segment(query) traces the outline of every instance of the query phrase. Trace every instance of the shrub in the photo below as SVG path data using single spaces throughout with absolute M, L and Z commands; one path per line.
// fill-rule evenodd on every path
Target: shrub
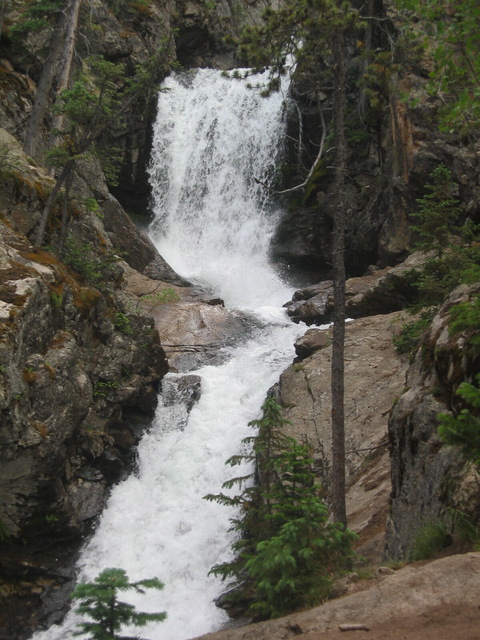
M 412 217 L 418 220 L 418 224 L 412 227 L 421 236 L 416 248 L 433 252 L 436 257 L 441 258 L 449 244 L 452 232 L 459 213 L 458 201 L 451 197 L 452 187 L 451 172 L 442 164 L 431 172 L 431 183 L 427 183 L 426 188 L 428 192 L 423 198 L 417 199 L 419 206 L 419 211 L 411 214 Z
M 396 351 L 400 354 L 408 354 L 413 355 L 421 341 L 423 335 L 430 325 L 433 313 L 429 311 L 421 314 L 420 318 L 406 323 L 402 327 L 399 336 L 395 336 L 393 340 Z
M 412 561 L 418 561 L 432 558 L 451 543 L 451 537 L 447 530 L 446 525 L 442 522 L 438 521 L 425 524 L 418 529 L 415 539 L 412 554 Z
M 176 291 L 173 287 L 166 287 L 160 291 L 142 296 L 141 301 L 155 306 L 169 302 L 179 301 L 180 297 Z
M 95 254 L 91 245 L 87 243 L 81 243 L 70 237 L 66 240 L 65 249 L 64 261 L 70 268 L 78 273 L 84 280 L 102 290 L 105 289 L 110 272 L 119 259 L 112 253 L 106 253 L 100 256 Z
M 114 381 L 110 381 L 104 382 L 99 381 L 95 383 L 93 391 L 94 396 L 101 397 L 106 397 L 109 391 L 113 390 L 118 388 L 119 386 L 118 382 Z
M 472 409 L 463 408 L 455 415 L 441 413 L 439 415 L 440 425 L 438 429 L 439 434 L 443 441 L 447 444 L 458 446 L 469 460 L 473 461 L 477 468 L 480 469 L 480 417 L 477 410 L 480 409 L 480 389 L 464 381 L 459 387 L 456 394 L 466 403 L 470 405 Z M 480 381 L 480 373 L 476 378 Z
M 117 329 L 126 335 L 132 335 L 133 331 L 130 320 L 125 314 L 121 312 L 116 312 L 114 319 L 114 325 L 116 329 Z
M 480 349 L 480 295 L 476 295 L 470 300 L 457 304 L 450 309 L 450 313 L 451 321 L 449 325 L 449 332 L 451 336 L 464 331 L 470 333 L 468 341 L 469 346 L 476 350 Z

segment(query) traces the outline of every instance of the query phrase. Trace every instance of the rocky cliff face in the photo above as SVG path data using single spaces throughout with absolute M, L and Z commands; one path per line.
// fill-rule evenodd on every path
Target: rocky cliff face
M 392 266 L 404 260 L 412 249 L 415 241 L 409 217 L 418 207 L 416 199 L 423 194 L 431 173 L 441 163 L 452 169 L 462 209 L 462 219 L 477 219 L 480 201 L 479 164 L 478 147 L 466 143 L 455 132 L 441 133 L 433 124 L 441 102 L 427 93 L 426 89 L 429 67 L 428 59 L 415 57 L 400 37 L 400 24 L 394 2 L 384 1 L 369 4 L 370 8 L 379 19 L 380 28 L 372 27 L 371 38 L 378 50 L 390 56 L 388 64 L 372 61 L 378 84 L 373 86 L 380 109 L 368 109 L 359 116 L 366 99 L 357 76 L 362 73 L 360 59 L 353 57 L 349 60 L 349 156 L 347 162 L 347 186 L 345 196 L 348 209 L 345 262 L 349 277 L 363 275 L 371 264 L 379 267 Z M 327 153 L 319 162 L 302 198 L 298 192 L 287 198 L 287 211 L 277 230 L 273 251 L 278 260 L 311 273 L 318 280 L 330 277 L 332 220 L 334 212 L 330 210 L 328 194 L 329 185 L 326 167 L 330 160 Z M 302 78 L 296 78 L 293 89 L 295 105 L 291 112 L 289 134 L 292 141 L 288 156 L 289 173 L 287 180 L 289 188 L 302 182 L 320 146 L 323 129 L 320 111 L 328 123 L 331 106 L 325 93 L 315 94 Z M 299 156 L 299 140 L 303 142 L 305 153 Z
M 407 362 L 394 351 L 392 338 L 400 329 L 404 315 L 400 312 L 359 319 L 347 324 L 345 351 L 345 405 L 347 465 L 347 506 L 349 526 L 359 534 L 360 553 L 375 563 L 383 559 L 385 525 L 391 488 L 387 430 L 389 413 L 396 397 L 403 392 Z M 330 431 L 331 395 L 331 330 L 311 329 L 297 343 L 297 352 L 302 354 L 298 361 L 286 370 L 280 379 L 278 391 L 280 401 L 285 405 L 284 414 L 291 422 L 288 433 L 300 442 L 307 442 L 313 447 L 319 475 L 327 496 L 331 478 L 331 435 Z
M 387 554 L 394 558 L 409 558 L 415 545 L 415 540 L 422 527 L 443 522 L 452 532 L 456 514 L 462 514 L 476 520 L 479 504 L 478 490 L 468 465 L 457 448 L 443 445 L 437 433 L 438 415 L 459 407 L 459 398 L 454 396 L 459 384 L 465 380 L 473 380 L 479 365 L 477 353 L 467 348 L 464 334 L 450 335 L 448 329 L 450 308 L 454 305 L 467 300 L 480 291 L 480 285 L 463 286 L 453 292 L 440 309 L 415 356 L 407 375 L 405 391 L 399 398 L 393 409 L 389 424 L 389 434 L 392 450 L 392 486 L 391 509 L 387 532 Z
M 11 168 L 4 170 L 0 196 L 2 211 L 0 222 L 0 546 L 1 589 L 0 626 L 8 638 L 24 637 L 42 620 L 55 621 L 72 586 L 71 560 L 73 554 L 94 518 L 101 513 L 110 486 L 132 466 L 134 445 L 144 424 L 153 414 L 160 379 L 168 368 L 152 318 L 138 311 L 124 290 L 124 269 L 118 259 L 112 260 L 113 246 L 99 218 L 85 211 L 71 223 L 80 242 L 69 256 L 79 253 L 75 271 L 48 252 L 33 248 L 26 236 L 43 207 L 45 190 L 51 181 L 41 168 L 32 164 L 11 136 L 1 129 L 1 140 L 9 144 Z M 132 262 L 138 266 L 152 258 L 154 250 L 147 240 L 131 232 Z M 86 276 L 91 268 L 100 269 L 97 279 Z M 96 245 L 98 253 L 85 250 Z M 94 236 L 97 244 L 86 244 Z M 121 220 L 119 203 L 116 220 Z M 83 189 L 80 179 L 78 193 Z M 83 275 L 77 271 L 83 265 Z

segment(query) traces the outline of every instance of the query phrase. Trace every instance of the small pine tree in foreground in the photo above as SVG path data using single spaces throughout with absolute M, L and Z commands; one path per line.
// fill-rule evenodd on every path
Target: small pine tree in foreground
M 156 578 L 146 579 L 132 583 L 124 570 L 116 568 L 108 568 L 103 571 L 90 583 L 82 583 L 76 586 L 71 598 L 78 599 L 80 603 L 75 612 L 87 616 L 92 620 L 78 623 L 79 630 L 73 634 L 77 636 L 88 634 L 88 640 L 142 640 L 137 637 L 118 635 L 123 625 L 145 626 L 149 622 L 155 621 L 160 622 L 166 620 L 166 612 L 150 613 L 137 611 L 134 606 L 118 599 L 118 592 L 132 590 L 144 594 L 145 590 L 151 588 L 161 590 L 164 586 L 162 582 Z
M 281 407 L 270 397 L 264 402 L 262 419 L 250 421 L 249 425 L 258 429 L 258 434 L 243 441 L 252 447 L 250 454 L 234 456 L 227 461 L 232 467 L 244 462 L 255 462 L 255 471 L 249 475 L 234 478 L 224 483 L 224 488 L 247 485 L 240 495 L 232 497 L 225 494 L 207 495 L 204 499 L 241 508 L 238 517 L 231 519 L 232 527 L 239 536 L 232 546 L 236 556 L 233 561 L 215 565 L 210 572 L 234 583 L 222 602 L 233 611 L 251 616 L 257 620 L 280 616 L 305 606 L 312 606 L 327 598 L 333 574 L 349 563 L 353 555 L 351 544 L 356 536 L 341 524 L 330 521 L 327 507 L 320 498 L 321 488 L 317 485 L 311 449 L 285 434 L 284 428 L 288 423 L 281 414 Z

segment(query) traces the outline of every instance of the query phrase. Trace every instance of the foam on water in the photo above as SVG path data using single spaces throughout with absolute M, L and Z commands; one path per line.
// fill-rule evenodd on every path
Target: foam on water
M 143 610 L 168 612 L 167 621 L 142 628 L 141 635 L 152 640 L 184 640 L 217 629 L 227 621 L 226 614 L 214 604 L 226 586 L 208 571 L 214 564 L 231 559 L 232 534 L 229 521 L 233 509 L 202 499 L 208 493 L 220 493 L 224 481 L 250 471 L 224 465 L 227 458 L 244 450 L 243 438 L 253 433 L 248 421 L 258 418 L 266 393 L 294 357 L 293 342 L 303 330 L 287 320 L 281 305 L 291 297 L 292 290 L 275 274 L 268 261 L 269 244 L 279 213 L 255 178 L 266 183 L 274 174 L 285 126 L 283 98 L 280 93 L 265 99 L 241 81 L 226 79 L 217 71 L 204 70 L 167 79 L 168 92 L 160 92 L 151 168 L 155 218 L 149 230 L 162 255 L 178 273 L 208 288 L 231 305 L 256 315 L 260 328 L 242 344 L 228 350 L 221 366 L 205 366 L 196 372 L 201 378 L 201 397 L 189 414 L 184 406 L 169 402 L 178 374 L 169 374 L 164 382 L 166 401 L 160 396 L 156 417 L 138 447 L 138 471 L 114 488 L 95 533 L 82 554 L 79 566 L 81 580 L 92 580 L 105 567 L 123 567 L 133 581 L 155 576 L 165 583 L 164 591 L 148 591 L 144 597 L 129 595 L 127 599 Z M 78 618 L 71 612 L 64 623 L 34 636 L 36 640 L 58 640 L 71 638 Z M 123 629 L 123 633 L 133 635 L 134 629 Z

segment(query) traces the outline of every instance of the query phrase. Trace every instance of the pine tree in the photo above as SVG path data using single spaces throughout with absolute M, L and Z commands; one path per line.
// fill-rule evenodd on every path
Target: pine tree
M 355 47 L 358 39 L 371 39 L 371 28 L 361 20 L 353 2 L 338 0 L 292 0 L 278 10 L 266 9 L 263 18 L 263 24 L 250 27 L 244 32 L 240 49 L 247 63 L 257 68 L 270 65 L 271 77 L 267 92 L 280 87 L 279 76 L 286 72 L 286 61 L 293 56 L 296 64 L 296 73 L 309 82 L 312 94 L 328 93 L 333 107 L 331 122 L 327 124 L 318 99 L 320 120 L 322 131 L 318 155 L 303 183 L 279 193 L 303 189 L 308 193 L 312 190 L 310 182 L 325 152 L 325 139 L 331 134 L 333 152 L 330 196 L 329 201 L 333 212 L 332 259 L 334 299 L 331 388 L 332 392 L 332 492 L 331 501 L 333 518 L 346 526 L 345 481 L 344 357 L 345 327 L 345 298 L 346 276 L 344 259 L 346 222 L 348 211 L 345 197 L 346 187 L 347 127 L 347 47 Z M 362 73 L 366 74 L 368 57 L 364 57 Z
M 456 415 L 444 414 L 439 414 L 440 425 L 438 429 L 439 434 L 444 442 L 451 445 L 458 446 L 467 459 L 472 460 L 478 472 L 480 469 L 480 417 L 478 414 L 480 407 L 480 389 L 469 383 L 463 382 L 459 387 L 456 394 L 461 397 L 464 402 L 469 404 L 472 409 L 462 408 Z M 480 382 L 480 376 L 476 377 Z
M 416 246 L 419 249 L 433 252 L 434 256 L 441 259 L 450 242 L 451 235 L 454 229 L 454 224 L 457 220 L 459 213 L 458 201 L 452 197 L 453 184 L 451 177 L 451 171 L 441 164 L 431 172 L 431 182 L 426 185 L 427 194 L 422 198 L 416 199 L 420 210 L 410 215 L 419 222 L 411 228 L 419 233 L 420 239 Z
M 88 617 L 92 620 L 78 623 L 79 630 L 73 634 L 77 636 L 89 634 L 88 640 L 140 640 L 137 638 L 133 638 L 117 634 L 124 625 L 144 626 L 149 622 L 161 622 L 165 620 L 167 613 L 150 613 L 137 611 L 133 605 L 119 600 L 117 593 L 132 590 L 142 594 L 148 589 L 162 590 L 164 584 L 156 578 L 141 580 L 137 582 L 130 582 L 125 571 L 117 568 L 109 568 L 104 570 L 90 583 L 82 583 L 76 586 L 71 598 L 79 600 L 81 604 L 75 609 L 77 613 Z
M 351 556 L 351 543 L 355 536 L 341 524 L 328 521 L 328 509 L 319 496 L 321 489 L 316 481 L 310 449 L 285 434 L 283 430 L 288 423 L 281 414 L 281 408 L 273 398 L 268 398 L 263 405 L 263 417 L 249 424 L 259 430 L 258 435 L 245 439 L 252 447 L 252 453 L 232 457 L 226 462 L 235 465 L 243 461 L 256 462 L 256 470 L 250 474 L 225 482 L 224 488 L 247 484 L 240 495 L 233 498 L 224 494 L 208 495 L 206 499 L 241 507 L 239 517 L 231 520 L 233 530 L 237 531 L 239 537 L 233 546 L 236 556 L 233 561 L 214 566 L 211 572 L 225 579 L 234 578 L 234 587 L 224 599 L 225 603 L 259 619 L 279 616 L 302 606 L 312 605 L 327 597 L 330 581 L 330 574 L 348 561 Z M 252 484 L 255 478 L 262 480 L 259 484 Z

